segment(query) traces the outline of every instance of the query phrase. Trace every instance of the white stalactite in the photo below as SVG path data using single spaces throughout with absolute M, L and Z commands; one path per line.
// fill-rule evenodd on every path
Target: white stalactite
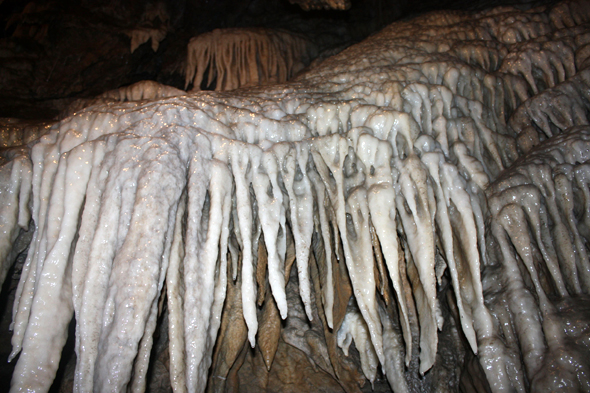
M 10 246 L 32 218 L 34 231 L 13 306 L 13 359 L 20 353 L 10 391 L 48 391 L 55 376 L 70 320 L 75 315 L 77 360 L 74 391 L 144 391 L 160 298 L 168 298 L 170 377 L 174 392 L 204 392 L 218 332 L 234 329 L 255 347 L 258 332 L 259 302 L 275 300 L 277 321 L 295 313 L 329 332 L 346 353 L 354 339 L 364 375 L 373 382 L 381 365 L 394 391 L 403 393 L 412 387 L 402 379 L 413 360 L 412 337 L 419 338 L 419 373 L 426 374 L 436 363 L 444 321 L 439 291 L 448 276 L 458 322 L 494 393 L 558 385 L 547 370 L 558 370 L 570 386 L 587 391 L 587 329 L 563 316 L 590 293 L 590 264 L 586 245 L 590 240 L 590 143 L 586 24 L 590 19 L 588 3 L 571 1 L 521 12 L 509 7 L 477 13 L 438 13 L 400 22 L 299 77 L 295 83 L 241 91 L 239 96 L 212 92 L 187 95 L 152 84 L 136 85 L 101 98 L 111 104 L 96 103 L 39 132 L 46 134 L 27 146 L 3 151 L 0 173 L 0 273 L 5 276 L 16 251 Z M 209 44 L 190 51 L 187 81 L 199 86 L 206 68 L 220 90 L 263 80 L 257 71 L 292 75 L 296 50 L 281 61 L 269 56 L 264 64 L 245 60 L 279 48 L 234 38 L 237 47 L 217 58 L 215 35 L 200 38 Z M 244 314 L 228 328 L 220 324 L 228 287 L 228 307 Z M 14 137 L 15 127 L 1 132 L 3 147 L 30 141 Z M 349 275 L 352 297 L 343 301 L 340 297 L 343 271 Z M 322 361 L 333 375 L 339 372 L 327 348 L 321 347 Z M 234 362 L 244 344 L 240 340 L 227 355 Z M 292 309 L 296 280 L 302 306 Z M 294 44 L 302 54 L 305 45 L 296 38 Z M 298 271 L 288 276 L 294 258 Z M 323 242 L 323 254 L 311 246 Z M 257 300 L 257 290 L 271 292 Z

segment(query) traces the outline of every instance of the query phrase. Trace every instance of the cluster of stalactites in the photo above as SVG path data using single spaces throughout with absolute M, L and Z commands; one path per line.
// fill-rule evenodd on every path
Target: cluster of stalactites
M 436 283 L 445 269 L 435 259 L 435 246 L 438 241 L 452 277 L 465 332 L 474 351 L 478 351 L 472 319 L 484 311 L 479 275 L 478 233 L 482 236 L 482 219 L 470 190 L 454 165 L 446 162 L 443 154 L 418 141 L 407 126 L 374 136 L 371 128 L 355 127 L 343 135 L 328 135 L 291 143 L 276 143 L 266 150 L 252 144 L 180 127 L 163 127 L 153 133 L 137 121 L 123 132 L 93 134 L 93 126 L 80 133 L 62 125 L 61 133 L 51 132 L 32 148 L 33 218 L 37 225 L 16 297 L 12 358 L 21 351 L 12 388 L 43 389 L 50 385 L 66 335 L 67 325 L 75 311 L 77 323 L 77 391 L 124 388 L 143 389 L 160 293 L 166 279 L 168 294 L 170 326 L 171 367 L 174 387 L 191 391 L 204 389 L 224 297 L 226 256 L 234 243 L 240 251 L 241 301 L 250 341 L 254 346 L 257 333 L 255 259 L 261 238 L 266 244 L 268 279 L 280 316 L 287 317 L 284 271 L 287 225 L 293 235 L 300 293 L 308 319 L 312 319 L 311 290 L 308 264 L 313 232 L 321 234 L 326 254 L 320 283 L 326 323 L 333 328 L 332 250 L 347 269 L 361 317 L 338 320 L 342 337 L 369 337 L 362 359 L 367 378 L 374 380 L 378 362 L 391 370 L 383 351 L 397 352 L 388 347 L 394 340 L 384 341 L 377 291 L 392 282 L 402 322 L 408 364 L 412 350 L 408 313 L 418 313 L 420 321 L 421 372 L 427 371 L 435 361 L 438 331 L 443 324 L 436 296 Z M 120 336 L 130 320 L 143 327 Z M 231 267 L 234 280 L 238 271 L 237 253 L 234 249 Z M 398 225 L 406 236 L 398 241 Z M 377 262 L 378 279 L 372 274 Z M 158 206 L 158 214 L 153 214 L 151 206 Z
M 151 40 L 151 47 L 154 52 L 157 52 L 160 42 L 163 41 L 167 34 L 167 28 L 164 26 L 160 26 L 162 27 L 156 28 L 138 27 L 126 33 L 131 38 L 130 46 L 130 50 L 132 54 L 138 47 L 147 42 Z
M 587 122 L 586 72 L 572 67 L 584 58 L 584 32 L 568 22 L 585 15 L 567 16 L 568 4 L 555 6 L 549 15 L 532 11 L 510 24 L 515 12 L 489 11 L 475 28 L 462 15 L 444 14 L 436 28 L 390 29 L 365 44 L 349 50 L 299 81 L 304 93 L 285 85 L 235 97 L 213 93 L 93 107 L 64 120 L 32 147 L 2 168 L 2 217 L 7 219 L 0 250 L 6 256 L 20 227 L 27 228 L 29 196 L 36 227 L 17 292 L 14 313 L 13 357 L 20 353 L 12 389 L 46 390 L 51 384 L 71 318 L 75 314 L 77 359 L 75 391 L 143 389 L 164 282 L 168 299 L 171 383 L 175 391 L 204 391 L 224 303 L 244 321 L 244 335 L 254 346 L 260 321 L 257 307 L 275 302 L 277 315 L 284 318 L 291 312 L 286 288 L 291 263 L 295 263 L 300 296 L 307 319 L 320 318 L 335 332 L 331 338 L 346 354 L 353 339 L 360 353 L 363 373 L 372 381 L 381 362 L 395 392 L 406 391 L 402 368 L 412 359 L 412 334 L 419 336 L 420 372 L 425 373 L 436 362 L 438 331 L 444 323 L 437 298 L 437 283 L 448 271 L 464 335 L 481 362 L 492 388 L 528 385 L 518 370 L 518 345 L 507 341 L 511 332 L 498 330 L 499 310 L 485 308 L 480 270 L 492 269 L 497 260 L 485 261 L 503 238 L 501 253 L 517 248 L 532 278 L 541 258 L 532 263 L 526 254 L 536 240 L 549 274 L 531 281 L 542 311 L 542 295 L 556 287 L 560 296 L 587 293 L 587 267 L 583 258 L 586 219 L 570 201 L 586 201 L 587 188 L 570 186 L 582 175 L 587 156 L 551 157 L 560 165 L 532 166 L 518 176 L 518 198 L 506 207 L 500 203 L 513 194 L 508 187 L 500 200 L 486 188 L 520 153 L 571 126 Z M 475 45 L 472 53 L 454 44 L 455 60 L 436 53 L 450 48 L 441 42 L 423 42 L 405 55 L 394 45 L 383 51 L 385 37 L 446 31 L 453 41 L 469 33 L 489 39 L 490 45 Z M 534 346 L 553 331 L 541 332 L 524 304 L 517 326 L 537 328 L 524 353 L 529 382 L 538 368 L 529 360 L 544 352 Z M 536 39 L 562 25 L 574 48 L 512 44 L 512 40 Z M 353 301 L 334 300 L 343 287 L 342 270 L 346 270 Z M 486 251 L 484 220 L 492 219 L 492 251 Z M 264 341 L 265 360 L 270 368 L 276 346 Z M 511 214 L 533 224 L 530 231 L 513 225 Z M 588 150 L 582 142 L 570 144 L 571 155 Z M 519 48 L 534 59 L 530 64 L 519 61 Z M 136 97 L 133 89 L 120 92 L 119 99 Z M 569 54 L 563 60 L 545 52 L 554 50 Z M 538 191 L 527 194 L 523 184 L 534 184 Z M 399 330 L 391 324 L 393 314 L 399 315 Z M 553 249 L 547 242 L 552 235 L 559 239 Z M 520 299 L 518 289 L 508 291 L 514 300 Z M 260 298 L 266 283 L 270 289 Z
M 484 274 L 488 303 L 512 363 L 517 365 L 512 376 L 513 385 L 523 392 L 529 382 L 533 391 L 560 383 L 580 391 L 586 391 L 589 385 L 585 375 L 590 348 L 584 340 L 584 324 L 588 324 L 588 318 L 582 310 L 573 315 L 563 314 L 562 310 L 572 300 L 590 294 L 590 268 L 587 245 L 590 240 L 590 128 L 586 126 L 569 129 L 532 150 L 491 185 L 487 192 L 490 212 L 490 237 L 497 244 L 491 257 L 491 266 Z M 551 373 L 553 369 L 559 370 L 558 376 Z M 502 289 L 497 285 L 503 281 Z
M 304 75 L 305 80 L 319 85 L 321 89 L 340 91 L 340 95 L 348 99 L 363 98 L 370 105 L 399 107 L 395 105 L 396 96 L 410 83 L 422 83 L 446 87 L 451 91 L 458 107 L 466 99 L 464 106 L 471 105 L 470 100 L 482 103 L 484 108 L 479 115 L 481 123 L 494 132 L 501 144 L 512 143 L 509 139 L 515 138 L 521 151 L 525 151 L 546 137 L 534 138 L 538 128 L 548 137 L 555 133 L 550 128 L 562 129 L 587 123 L 582 109 L 588 102 L 587 92 L 588 78 L 585 70 L 588 64 L 590 41 L 584 25 L 588 20 L 590 13 L 587 2 L 564 2 L 549 9 L 536 8 L 523 13 L 515 9 L 505 8 L 480 13 L 475 16 L 464 13 L 442 13 L 430 14 L 393 25 L 375 37 L 374 46 L 385 45 L 389 50 L 376 56 L 364 46 L 362 54 L 354 48 L 327 61 L 318 72 Z M 437 25 L 436 29 L 423 29 L 424 25 Z M 516 156 L 509 153 L 511 163 Z M 373 69 L 373 73 L 358 71 Z M 352 79 L 358 83 L 350 87 Z M 531 122 L 536 123 L 531 131 Z
M 313 50 L 311 43 L 301 36 L 282 30 L 275 30 L 260 28 L 233 28 L 229 29 L 218 29 L 200 35 L 191 39 L 188 45 L 187 63 L 185 72 L 187 88 L 191 83 L 194 90 L 200 90 L 206 76 L 205 88 L 214 86 L 217 91 L 231 90 L 240 87 L 283 82 L 291 78 L 311 61 Z
M 139 26 L 125 33 L 131 38 L 130 47 L 131 54 L 141 45 L 151 40 L 151 47 L 154 52 L 158 50 L 160 42 L 163 41 L 167 34 L 169 18 L 165 3 L 161 2 L 154 3 L 148 3 L 139 21 Z

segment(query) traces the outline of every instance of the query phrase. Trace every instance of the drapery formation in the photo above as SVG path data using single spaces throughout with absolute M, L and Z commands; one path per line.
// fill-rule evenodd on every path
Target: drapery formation
M 354 341 L 365 377 L 374 382 L 380 364 L 395 393 L 411 390 L 409 365 L 418 361 L 420 375 L 436 367 L 440 330 L 455 319 L 442 311 L 441 292 L 449 299 L 470 351 L 477 354 L 491 391 L 536 390 L 561 384 L 588 391 L 587 316 L 575 309 L 587 307 L 590 282 L 587 252 L 590 195 L 587 177 L 590 130 L 588 123 L 590 80 L 588 57 L 590 8 L 586 2 L 565 2 L 524 12 L 506 7 L 476 14 L 438 12 L 397 24 L 333 58 L 289 84 L 239 90 L 233 93 L 200 93 L 156 100 L 93 106 L 59 122 L 29 148 L 10 149 L 0 170 L 3 230 L 0 245 L 3 275 L 8 269 L 12 244 L 31 217 L 35 226 L 14 307 L 13 359 L 20 352 L 11 391 L 47 391 L 54 377 L 71 318 L 76 318 L 76 391 L 144 391 L 153 333 L 166 298 L 169 324 L 170 380 L 175 391 L 204 391 L 207 385 L 221 390 L 245 342 L 259 346 L 266 366 L 271 369 L 280 339 L 300 349 L 350 392 L 359 387 L 346 357 Z M 451 290 L 440 292 L 448 280 Z
M 185 75 L 186 80 L 185 87 L 193 84 L 193 90 L 200 90 L 202 82 L 206 76 L 206 87 L 214 86 L 217 91 L 231 90 L 240 87 L 285 82 L 310 63 L 315 49 L 313 45 L 302 36 L 284 30 L 257 28 L 229 28 L 227 29 L 217 29 L 192 38 L 188 45 L 188 51 Z

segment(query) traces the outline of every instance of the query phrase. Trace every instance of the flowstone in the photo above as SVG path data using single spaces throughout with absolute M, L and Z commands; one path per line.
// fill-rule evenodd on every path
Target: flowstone
M 538 391 L 561 388 L 589 392 L 587 309 L 590 278 L 587 244 L 590 234 L 588 162 L 590 149 L 588 59 L 590 4 L 572 1 L 523 11 L 508 6 L 477 13 L 438 12 L 397 23 L 286 84 L 219 92 L 186 93 L 149 86 L 155 99 L 134 101 L 132 92 L 119 94 L 128 102 L 108 102 L 115 94 L 50 126 L 38 140 L 2 151 L 4 163 L 0 170 L 0 258 L 3 277 L 16 257 L 13 245 L 32 219 L 34 230 L 14 302 L 11 360 L 18 356 L 10 391 L 48 391 L 56 374 L 71 320 L 75 318 L 75 352 L 74 392 L 146 390 L 152 351 L 158 364 L 167 364 L 171 388 L 178 392 L 242 390 L 248 385 L 270 390 L 342 389 L 348 392 L 374 387 L 398 392 L 444 390 Z M 167 320 L 168 351 L 153 350 L 154 333 Z M 329 383 L 306 376 L 321 373 Z M 20 140 L 7 131 L 6 140 Z

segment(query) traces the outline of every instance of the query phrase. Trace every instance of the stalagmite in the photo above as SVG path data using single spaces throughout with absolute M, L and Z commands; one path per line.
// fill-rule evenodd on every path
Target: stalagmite
M 170 385 L 177 392 L 221 391 L 238 387 L 241 367 L 260 365 L 261 389 L 267 389 L 273 373 L 286 362 L 285 348 L 302 355 L 322 377 L 336 380 L 345 391 L 358 391 L 364 375 L 375 387 L 386 377 L 394 392 L 430 391 L 435 379 L 450 375 L 494 392 L 554 390 L 563 384 L 575 391 L 590 391 L 588 329 L 590 210 L 590 137 L 587 57 L 589 9 L 586 2 L 569 1 L 523 11 L 506 6 L 477 13 L 439 12 L 399 22 L 288 83 L 241 89 L 239 93 L 185 92 L 153 83 L 133 85 L 72 106 L 58 123 L 31 128 L 22 135 L 12 121 L 2 128 L 0 180 L 0 279 L 4 277 L 33 229 L 13 308 L 12 360 L 18 358 L 10 391 L 48 391 L 56 374 L 71 319 L 75 318 L 76 371 L 73 383 L 75 392 L 146 390 L 152 343 L 162 313 L 167 313 Z M 218 91 L 292 77 L 309 49 L 299 37 L 253 30 L 234 30 L 201 36 L 191 42 L 185 80 L 198 91 L 206 73 Z M 466 368 L 467 378 L 457 372 L 469 358 L 479 360 Z M 279 42 L 290 44 L 281 59 Z

